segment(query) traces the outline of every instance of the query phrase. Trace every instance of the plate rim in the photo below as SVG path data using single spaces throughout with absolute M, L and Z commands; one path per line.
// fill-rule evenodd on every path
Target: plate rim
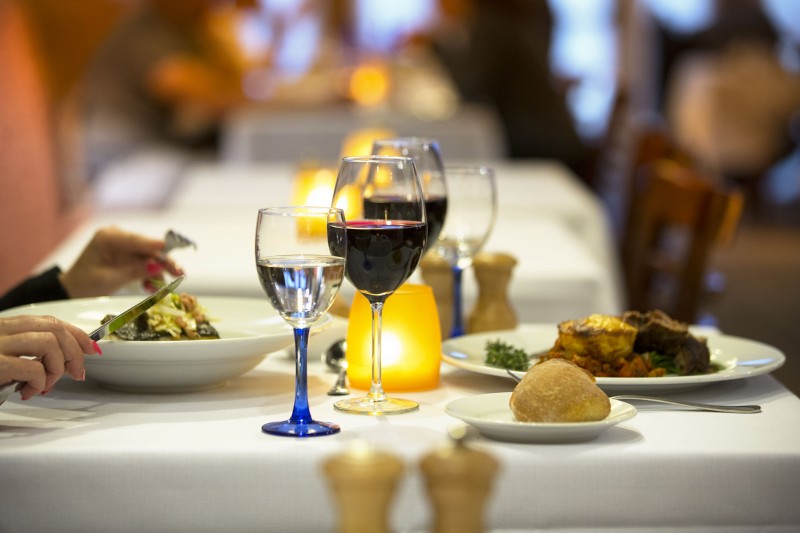
M 277 338 L 287 338 L 289 346 L 293 337 L 293 331 L 290 325 L 272 308 L 267 300 L 254 297 L 211 295 L 195 295 L 202 304 L 207 306 L 213 318 L 215 304 L 222 304 L 227 306 L 252 305 L 263 305 L 264 314 L 258 317 L 254 317 L 247 330 L 260 320 L 269 320 L 269 326 L 276 330 L 258 334 L 248 332 L 232 337 L 197 341 L 203 343 L 201 351 L 205 352 L 217 349 L 229 350 L 234 346 L 259 344 Z M 91 367 L 114 361 L 119 363 L 128 362 L 145 362 L 151 360 L 158 360 L 161 356 L 152 354 L 161 352 L 165 346 L 179 346 L 184 349 L 189 341 L 157 340 L 148 341 L 111 339 L 107 337 L 99 341 L 100 347 L 109 347 L 113 345 L 116 352 L 113 357 L 87 359 Z M 73 308 L 78 312 L 82 310 L 91 310 L 92 305 L 99 303 L 105 306 L 119 302 L 119 306 L 123 308 L 141 299 L 141 295 L 122 294 L 109 296 L 55 300 L 24 305 L 0 311 L 0 317 L 13 316 L 24 314 L 28 311 L 35 311 L 31 314 L 42 314 L 42 309 L 54 306 Z M 333 325 L 333 317 L 327 312 L 311 328 L 311 335 L 324 331 Z M 214 357 L 201 356 L 202 361 L 211 363 L 215 360 L 223 362 L 238 358 L 236 353 Z M 185 353 L 180 349 L 173 356 L 180 360 L 198 360 L 197 356 Z
M 684 376 L 668 376 L 656 378 L 616 377 L 596 377 L 596 383 L 602 388 L 633 388 L 637 387 L 652 388 L 685 387 L 703 386 L 708 384 L 749 378 L 773 372 L 785 364 L 786 357 L 781 349 L 760 341 L 722 333 L 710 332 L 704 335 L 710 341 L 715 338 L 725 342 L 741 342 L 757 345 L 774 353 L 774 360 L 764 365 L 750 367 L 736 364 L 731 368 L 711 374 Z M 522 323 L 512 330 L 499 330 L 476 333 L 445 340 L 442 344 L 442 360 L 455 367 L 477 373 L 499 377 L 508 377 L 505 369 L 477 363 L 472 360 L 466 361 L 450 355 L 454 350 L 447 347 L 466 338 L 497 337 L 527 330 L 542 330 L 549 327 L 553 332 L 553 342 L 557 336 L 557 325 L 541 323 Z M 737 372 L 738 367 L 747 370 Z M 713 353 L 714 346 L 710 345 Z
M 637 408 L 629 403 L 611 398 L 611 413 L 604 420 L 583 422 L 527 422 L 515 420 L 490 420 L 458 411 L 456 405 L 461 402 L 472 402 L 485 400 L 487 406 L 491 407 L 501 402 L 507 406 L 512 392 L 495 392 L 465 396 L 450 401 L 444 406 L 445 413 L 475 427 L 485 436 L 502 438 L 513 433 L 515 442 L 579 442 L 594 439 L 607 429 L 633 418 L 638 414 Z

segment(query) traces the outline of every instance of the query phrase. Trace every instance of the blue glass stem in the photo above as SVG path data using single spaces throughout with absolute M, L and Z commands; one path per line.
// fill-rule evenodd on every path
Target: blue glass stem
M 452 267 L 453 287 L 453 317 L 450 334 L 451 338 L 461 336 L 465 334 L 462 300 L 462 275 L 463 269 L 456 265 Z
M 295 362 L 296 366 L 295 377 L 295 399 L 292 414 L 289 421 L 298 424 L 306 424 L 312 421 L 309 407 L 307 391 L 307 350 L 309 334 L 309 327 L 304 328 L 294 328 L 295 350 Z

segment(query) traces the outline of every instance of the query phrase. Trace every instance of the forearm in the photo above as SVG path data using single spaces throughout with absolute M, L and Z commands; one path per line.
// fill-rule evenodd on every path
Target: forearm
M 0 297 L 0 311 L 10 308 L 35 303 L 47 301 L 68 299 L 70 297 L 60 282 L 59 278 L 61 271 L 58 267 L 54 267 L 44 272 L 27 279 Z

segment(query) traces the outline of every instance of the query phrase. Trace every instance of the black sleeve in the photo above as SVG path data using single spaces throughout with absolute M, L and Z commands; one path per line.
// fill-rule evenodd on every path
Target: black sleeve
M 61 271 L 59 267 L 54 267 L 40 274 L 29 278 L 13 288 L 5 294 L 0 297 L 0 311 L 10 308 L 35 303 L 47 301 L 68 299 L 69 297 L 58 278 Z

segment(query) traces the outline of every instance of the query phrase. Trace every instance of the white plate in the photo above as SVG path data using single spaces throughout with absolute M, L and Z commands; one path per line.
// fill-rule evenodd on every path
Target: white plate
M 598 377 L 595 382 L 605 391 L 634 392 L 666 392 L 698 387 L 717 382 L 742 379 L 772 372 L 784 365 L 785 356 L 780 350 L 763 343 L 742 338 L 718 334 L 707 335 L 712 362 L 722 366 L 721 370 L 711 374 L 684 376 L 667 376 L 656 378 L 632 378 Z M 442 344 L 443 360 L 452 365 L 475 372 L 502 377 L 509 377 L 504 369 L 485 364 L 485 349 L 487 341 L 500 340 L 531 353 L 542 352 L 551 347 L 557 338 L 557 326 L 550 324 L 524 324 L 514 330 L 490 332 L 469 335 L 447 340 Z
M 85 363 L 87 376 L 110 388 L 135 392 L 187 392 L 215 387 L 252 369 L 270 353 L 291 346 L 294 342 L 292 329 L 272 308 L 267 299 L 198 296 L 198 300 L 206 309 L 220 335 L 220 339 L 189 341 L 125 341 L 107 337 L 99 342 L 103 356 L 86 356 Z M 6 310 L 0 316 L 7 316 L 23 314 L 50 315 L 71 323 L 89 332 L 95 329 L 106 315 L 120 313 L 141 299 L 138 295 L 108 297 L 48 302 Z M 312 333 L 321 331 L 330 325 L 332 319 L 327 315 L 311 328 Z
M 533 443 L 567 443 L 588 441 L 596 438 L 607 429 L 636 415 L 637 409 L 631 405 L 611 398 L 611 412 L 605 419 L 594 422 L 564 423 L 547 423 L 523 422 L 516 420 L 509 406 L 510 392 L 470 396 L 451 401 L 445 408 L 446 413 L 475 427 L 484 437 L 507 441 Z

